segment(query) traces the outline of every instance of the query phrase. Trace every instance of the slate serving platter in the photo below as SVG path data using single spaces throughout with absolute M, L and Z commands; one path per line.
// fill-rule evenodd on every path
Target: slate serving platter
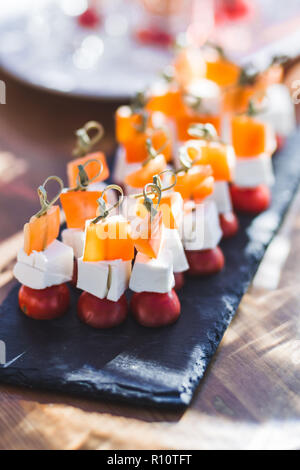
M 247 216 L 241 216 L 241 230 L 235 238 L 224 242 L 222 247 L 226 256 L 226 269 L 217 276 L 204 279 L 189 279 L 179 296 L 182 304 L 182 316 L 174 326 L 156 330 L 146 329 L 137 325 L 131 317 L 120 327 L 107 331 L 96 331 L 80 323 L 76 316 L 76 302 L 79 294 L 72 289 L 72 306 L 66 317 L 50 322 L 37 322 L 27 318 L 18 309 L 17 293 L 19 286 L 15 286 L 0 308 L 0 339 L 6 343 L 7 361 L 5 365 L 0 365 L 0 382 L 34 388 L 79 395 L 92 398 L 124 401 L 136 405 L 153 405 L 163 407 L 183 407 L 188 405 L 239 304 L 257 269 L 267 247 L 280 226 L 300 182 L 300 133 L 295 133 L 289 140 L 284 150 L 274 157 L 276 183 L 273 189 L 273 200 L 271 208 L 266 212 L 254 218 Z

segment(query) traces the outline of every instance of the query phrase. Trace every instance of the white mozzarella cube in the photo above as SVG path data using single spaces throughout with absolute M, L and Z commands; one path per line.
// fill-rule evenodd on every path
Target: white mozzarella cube
M 232 205 L 228 182 L 224 181 L 216 181 L 214 185 L 214 191 L 210 198 L 212 200 L 216 203 L 219 214 L 227 214 L 232 212 Z
M 78 258 L 78 272 L 77 287 L 82 290 L 87 292 L 101 299 L 106 298 L 108 290 L 109 267 L 106 261 L 92 262 L 84 262 L 82 258 Z
M 219 115 L 221 110 L 221 91 L 219 86 L 214 82 L 210 80 L 206 79 L 200 79 L 191 83 L 187 90 L 187 104 L 193 104 L 193 99 L 199 99 L 199 108 L 198 112 L 205 115 Z
M 170 251 L 172 256 L 173 268 L 173 273 L 178 273 L 183 272 L 189 269 L 189 266 L 179 234 L 178 229 L 169 229 L 165 228 L 163 234 L 163 241 L 161 249 L 161 252 Z
M 289 90 L 287 86 L 282 84 L 275 84 L 268 87 L 266 93 L 266 97 L 267 109 L 260 114 L 260 118 L 271 125 L 276 134 L 283 136 L 288 136 L 295 130 L 296 126 L 295 106 L 293 104 Z
M 195 209 L 186 213 L 184 217 L 183 230 L 183 242 L 185 250 L 193 251 L 213 249 L 219 244 L 223 234 L 220 226 L 218 210 L 215 203 L 208 200 L 201 204 L 195 204 Z
M 274 175 L 272 165 L 272 160 L 269 154 L 262 154 L 258 157 L 242 158 L 238 158 L 237 160 L 234 183 L 238 186 L 242 188 L 253 188 L 263 184 L 271 187 L 274 183 Z
M 74 258 L 79 258 L 83 256 L 83 252 L 85 240 L 85 233 L 83 230 L 77 229 L 65 229 L 62 233 L 62 240 L 64 244 L 72 248 L 74 253 Z
M 23 249 L 20 250 L 17 257 L 17 263 L 14 270 L 15 277 L 23 284 L 34 289 L 42 289 L 67 282 L 72 279 L 73 271 L 73 249 L 56 240 L 43 251 L 39 252 L 35 251 L 29 255 L 26 254 Z
M 131 268 L 132 264 L 131 261 L 116 260 L 108 263 L 109 265 L 108 288 L 107 299 L 112 301 L 117 302 L 124 293 L 128 287 L 131 272 Z
M 133 267 L 129 285 L 130 289 L 135 292 L 147 292 L 166 293 L 171 291 L 175 284 L 175 281 L 173 272 L 172 255 L 170 251 L 160 252 L 158 258 L 152 259 L 140 253 L 138 253 Z

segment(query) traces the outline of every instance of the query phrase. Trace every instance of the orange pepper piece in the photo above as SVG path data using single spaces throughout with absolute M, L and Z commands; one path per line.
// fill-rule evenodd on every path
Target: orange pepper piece
M 66 217 L 67 228 L 75 228 L 79 229 L 84 230 L 86 220 L 92 219 L 96 217 L 96 213 L 98 208 L 97 200 L 101 197 L 101 191 L 71 191 L 62 193 L 60 197 L 62 206 Z
M 212 115 L 200 115 L 196 113 L 191 110 L 189 110 L 182 114 L 176 118 L 177 126 L 178 139 L 183 142 L 190 139 L 190 136 L 188 132 L 189 128 L 192 124 L 206 124 L 208 123 L 213 125 L 217 132 L 219 136 L 221 132 L 221 117 Z
M 160 154 L 150 161 L 147 164 L 143 166 L 138 170 L 126 176 L 125 183 L 132 187 L 137 188 L 143 188 L 147 184 L 152 182 L 154 176 L 164 171 L 167 165 L 164 155 Z
M 103 169 L 100 175 L 93 180 L 93 182 L 100 182 L 106 180 L 109 176 L 109 168 L 108 168 L 105 156 L 102 152 L 96 152 L 87 155 L 84 157 L 80 158 L 70 161 L 67 165 L 67 171 L 69 186 L 71 188 L 75 188 L 77 185 L 77 179 L 79 171 L 78 169 L 78 165 L 83 165 L 90 160 L 96 160 L 103 165 Z M 85 166 L 85 170 L 90 180 L 94 178 L 98 174 L 99 170 L 99 164 L 94 161 Z
M 24 227 L 24 250 L 27 255 L 30 255 L 34 250 L 39 252 L 45 250 L 53 241 L 57 239 L 59 233 L 60 225 L 60 210 L 58 205 L 51 207 L 48 212 L 40 217 L 33 216 L 30 220 Z
M 201 151 L 197 153 L 195 148 L 192 147 L 188 148 L 188 153 L 191 159 L 194 160 L 199 158 L 199 164 L 204 165 L 210 165 L 212 169 L 214 178 L 217 181 L 232 181 L 233 176 L 234 158 L 234 151 L 232 147 L 218 142 L 208 142 L 204 140 L 203 141 L 199 140 Z
M 223 88 L 228 86 L 235 85 L 238 81 L 241 71 L 239 66 L 229 61 L 221 59 L 215 60 L 216 61 L 207 59 L 206 64 L 206 78 L 213 81 Z
M 135 230 L 134 243 L 136 250 L 151 258 L 157 258 L 161 245 L 162 240 L 163 220 L 163 216 L 161 211 L 159 211 L 151 221 L 149 212 L 142 220 L 136 228 Z
M 174 189 L 180 193 L 184 201 L 192 199 L 194 195 L 194 191 L 207 177 L 212 176 L 212 169 L 210 165 L 196 165 L 186 172 L 179 173 L 177 176 L 177 183 Z
M 165 156 L 166 160 L 169 161 L 172 159 L 172 143 L 167 131 L 161 128 L 162 129 L 149 129 L 144 133 L 137 133 L 134 139 L 130 140 L 123 144 L 125 151 L 126 159 L 128 163 L 135 163 L 142 162 L 146 160 L 148 155 L 147 153 L 146 142 L 148 138 L 151 138 L 152 144 L 155 149 L 158 150 L 162 149 L 161 154 Z
M 176 86 L 171 86 L 160 93 L 153 93 L 146 106 L 146 109 L 152 112 L 161 112 L 166 116 L 172 118 L 184 110 L 184 105 L 182 97 L 182 93 L 180 89 Z
M 97 224 L 90 223 L 86 229 L 86 238 L 83 259 L 85 261 L 105 261 L 120 259 L 125 261 L 132 260 L 134 256 L 134 243 L 131 237 L 131 228 L 128 221 L 118 216 L 113 216 L 96 223 Z
M 230 88 L 224 92 L 223 97 L 223 111 L 233 113 L 241 113 L 246 112 L 249 106 L 250 101 L 253 97 L 253 95 L 257 92 L 257 88 L 254 86 L 235 86 Z
M 183 210 L 183 201 L 181 196 L 179 192 L 171 192 L 168 194 L 162 194 L 161 200 L 159 205 L 159 209 L 162 213 L 163 223 L 166 228 L 173 229 L 178 229 L 179 227 L 177 222 L 180 218 L 180 214 Z M 144 199 L 143 196 L 137 200 L 136 215 L 141 218 L 145 218 L 147 214 L 147 210 L 143 203 Z M 158 200 L 156 195 L 153 199 L 153 204 L 156 205 Z
M 232 141 L 237 157 L 255 157 L 268 150 L 268 146 L 269 128 L 266 124 L 250 116 L 242 115 L 244 116 L 235 116 L 232 120 Z
M 138 129 L 143 125 L 143 121 L 144 117 L 143 117 L 142 113 L 133 113 L 132 110 L 129 106 L 122 106 L 117 109 L 116 115 L 116 138 L 118 142 L 123 144 L 128 141 L 135 138 L 139 131 Z M 151 124 L 149 118 L 148 120 L 147 127 Z
M 201 202 L 214 192 L 214 177 L 210 176 L 209 177 L 205 178 L 199 185 L 194 188 L 193 193 L 193 197 L 196 203 L 200 203 Z

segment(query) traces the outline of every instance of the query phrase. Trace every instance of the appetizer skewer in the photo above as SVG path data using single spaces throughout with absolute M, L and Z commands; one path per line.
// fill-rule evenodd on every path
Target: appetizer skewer
M 134 293 L 132 297 L 130 307 L 133 314 L 137 321 L 142 325 L 148 327 L 156 327 L 165 326 L 175 322 L 178 318 L 180 314 L 180 303 L 178 297 L 173 289 L 175 282 L 173 271 L 173 256 L 171 251 L 164 243 L 164 230 L 163 215 L 160 209 L 161 195 L 161 189 L 157 184 L 149 183 L 143 189 L 144 205 L 147 212 L 143 217 L 137 217 L 133 226 L 132 236 L 138 253 L 136 257 L 131 276 L 129 286 Z M 157 199 L 155 205 L 151 196 L 153 192 Z
M 60 213 L 59 206 L 55 205 L 61 193 L 63 186 L 62 180 L 55 176 L 51 176 L 37 189 L 42 209 L 24 226 L 24 247 L 18 252 L 17 263 L 14 268 L 14 276 L 22 285 L 19 294 L 19 301 L 20 309 L 29 317 L 40 320 L 48 320 L 60 317 L 66 312 L 69 306 L 70 298 L 66 283 L 72 279 L 73 271 L 73 249 L 57 240 L 60 226 Z M 49 203 L 46 186 L 51 179 L 59 183 L 60 191 Z
M 131 236 L 129 223 L 122 215 L 110 215 L 114 210 L 122 204 L 123 198 L 123 191 L 118 185 L 108 185 L 98 200 L 98 216 L 94 219 L 86 222 L 84 251 L 82 257 L 78 259 L 78 272 L 77 287 L 84 291 L 78 302 L 78 315 L 82 321 L 95 328 L 109 328 L 118 325 L 124 321 L 128 312 L 127 300 L 124 294 L 128 286 L 131 269 L 131 263 L 134 256 L 134 246 Z M 114 206 L 107 207 L 105 199 L 105 193 L 110 190 L 117 190 L 121 196 Z
M 238 230 L 238 220 L 232 209 L 231 198 L 229 188 L 229 183 L 233 182 L 235 167 L 235 153 L 232 146 L 224 144 L 217 135 L 215 128 L 210 124 L 201 125 L 201 124 L 190 125 L 189 132 L 190 136 L 194 138 L 185 144 L 189 155 L 195 164 L 210 165 L 213 171 L 214 180 L 215 180 L 213 193 L 211 197 L 215 202 L 217 206 L 224 238 L 234 236 Z

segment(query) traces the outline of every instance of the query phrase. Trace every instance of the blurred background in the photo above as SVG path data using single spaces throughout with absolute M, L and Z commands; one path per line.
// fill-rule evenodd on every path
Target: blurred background
M 51 173 L 65 177 L 65 166 L 75 142 L 74 131 L 89 120 L 96 119 L 103 123 L 106 133 L 101 146 L 111 156 L 115 147 L 114 134 L 114 112 L 119 103 L 128 102 L 135 92 L 148 86 L 170 61 L 173 55 L 175 42 L 184 32 L 197 47 L 209 39 L 222 44 L 230 58 L 242 63 L 249 61 L 262 62 L 269 59 L 274 53 L 287 53 L 294 59 L 285 79 L 290 82 L 298 77 L 297 56 L 300 49 L 300 0 L 277 1 L 273 0 L 11 0 L 0 4 L 0 79 L 5 87 L 5 104 L 0 105 L 0 240 L 5 240 L 17 233 L 38 205 L 36 187 Z

